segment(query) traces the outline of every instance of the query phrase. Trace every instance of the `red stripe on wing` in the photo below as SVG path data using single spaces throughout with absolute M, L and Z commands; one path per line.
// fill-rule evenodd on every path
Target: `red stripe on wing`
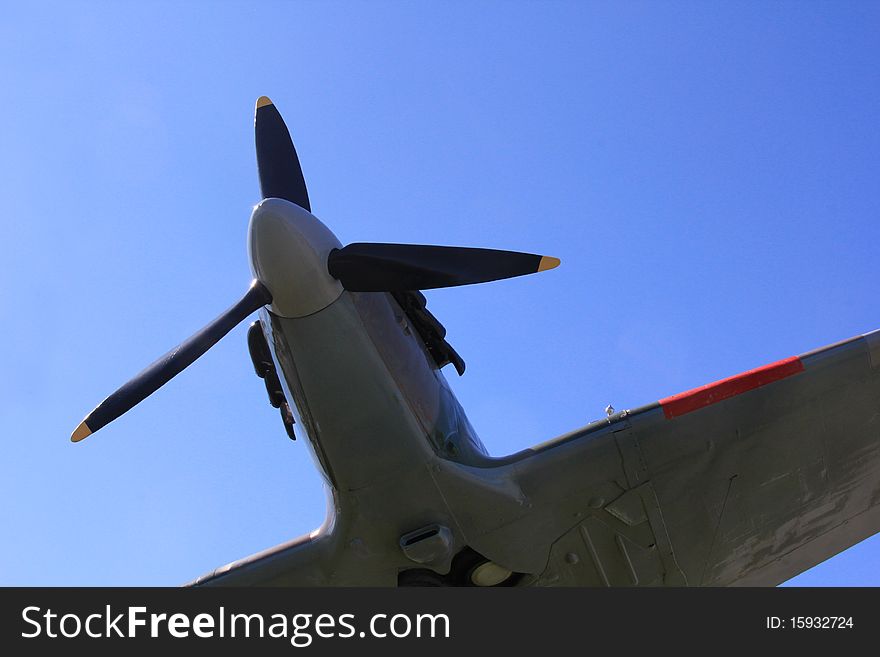
M 804 371 L 804 366 L 799 357 L 791 357 L 731 377 L 662 399 L 659 402 L 667 419 L 677 417 L 751 390 Z

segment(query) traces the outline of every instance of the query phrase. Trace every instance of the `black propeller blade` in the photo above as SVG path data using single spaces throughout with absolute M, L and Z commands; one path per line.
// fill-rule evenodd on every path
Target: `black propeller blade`
M 329 253 L 328 268 L 331 275 L 338 279 L 348 291 L 389 291 L 420 290 L 474 284 L 530 274 L 556 267 L 560 261 L 553 257 L 509 251 L 478 248 L 376 243 L 354 243 Z
M 244 297 L 196 334 L 161 357 L 109 396 L 88 415 L 72 434 L 71 441 L 78 442 L 128 411 L 162 386 L 201 356 L 237 325 L 253 312 L 271 302 L 271 294 L 259 281 L 254 281 Z
M 257 100 L 255 118 L 255 136 L 258 168 L 261 190 L 263 198 L 280 198 L 290 201 L 311 212 L 308 194 L 302 170 L 288 130 L 280 114 L 268 97 L 262 96 Z
M 461 375 L 465 364 L 444 339 L 445 330 L 424 308 L 424 297 L 413 291 L 478 283 L 535 273 L 556 267 L 560 263 L 557 258 L 532 254 L 477 248 L 371 243 L 356 243 L 330 252 L 327 264 L 329 272 L 349 291 L 381 291 L 397 293 L 398 302 L 408 307 L 407 299 L 416 293 L 421 299 L 421 309 L 412 309 L 413 316 L 417 316 L 428 347 L 436 352 L 438 367 L 452 361 Z M 202 330 L 163 356 L 113 393 L 94 409 L 73 432 L 71 439 L 78 442 L 128 411 L 190 365 L 250 314 L 272 301 L 271 293 L 260 281 L 254 281 L 244 297 Z M 271 100 L 264 96 L 257 100 L 255 118 L 255 137 L 261 190 L 263 198 L 280 198 L 296 204 L 311 213 L 308 194 L 299 161 L 286 125 Z

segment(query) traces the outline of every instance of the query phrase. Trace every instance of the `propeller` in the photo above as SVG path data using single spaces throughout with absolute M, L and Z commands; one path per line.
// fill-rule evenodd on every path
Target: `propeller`
M 311 208 L 304 178 L 296 151 L 286 125 L 277 109 L 268 97 L 262 96 L 257 101 L 255 115 L 255 137 L 258 169 L 262 198 L 281 198 L 296 204 L 310 212 Z
M 78 442 L 128 411 L 162 386 L 205 353 L 236 326 L 256 310 L 271 302 L 271 296 L 266 288 L 258 281 L 254 281 L 244 296 L 239 301 L 194 335 L 161 357 L 101 402 L 80 424 L 72 434 L 71 441 Z
M 329 252 L 327 270 L 348 291 L 407 293 L 418 290 L 474 284 L 540 272 L 557 266 L 560 260 L 548 256 L 489 249 L 441 246 L 371 243 L 355 243 Z M 249 315 L 272 302 L 272 297 L 264 281 L 254 280 L 244 296 L 207 326 L 157 360 L 101 402 L 78 426 L 71 436 L 71 441 L 78 442 L 128 411 L 193 363 Z M 286 125 L 271 100 L 264 96 L 257 100 L 255 114 L 255 138 L 260 186 L 263 198 L 280 198 L 295 204 L 310 213 L 311 207 L 301 166 Z M 463 361 L 453 352 L 459 372 L 463 372 Z
M 125 413 L 161 387 L 194 362 L 252 313 L 271 302 L 271 294 L 260 281 L 255 280 L 242 298 L 213 321 L 187 340 L 165 354 L 106 398 L 77 427 L 70 438 L 74 442 L 79 442 Z M 310 211 L 309 198 L 300 164 L 288 130 L 280 114 L 269 98 L 263 96 L 257 100 L 255 114 L 255 139 L 260 187 L 264 198 L 282 198 Z
M 458 286 L 492 281 L 535 273 L 556 267 L 560 262 L 557 258 L 525 253 L 478 248 L 380 243 L 354 243 L 329 253 L 328 268 L 331 275 L 339 280 L 345 289 L 358 292 L 419 290 Z

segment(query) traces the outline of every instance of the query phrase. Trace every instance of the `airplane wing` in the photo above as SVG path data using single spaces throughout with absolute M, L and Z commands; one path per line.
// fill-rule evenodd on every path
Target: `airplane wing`
M 502 476 L 515 480 L 531 511 L 511 514 L 503 524 L 486 533 L 471 527 L 471 545 L 485 555 L 522 572 L 540 573 L 529 582 L 536 585 L 776 585 L 880 531 L 880 330 L 796 357 L 790 358 L 599 421 L 579 431 L 515 455 L 496 466 Z M 523 545 L 523 535 L 543 538 Z
M 617 586 L 640 585 L 776 585 L 880 531 L 880 330 L 815 351 L 781 361 L 597 421 L 580 430 L 510 456 L 469 465 L 447 461 L 437 462 L 417 477 L 430 477 L 442 496 L 457 534 L 472 550 L 521 575 L 518 584 L 542 586 L 579 585 Z M 393 585 L 400 564 L 385 558 L 369 562 L 352 551 L 343 532 L 324 529 L 208 574 L 193 585 L 301 585 L 353 584 Z
M 332 548 L 331 543 L 321 530 L 316 530 L 293 540 L 216 569 L 190 582 L 185 586 L 314 586 L 324 583 L 326 576 L 324 565 L 328 563 L 328 555 Z

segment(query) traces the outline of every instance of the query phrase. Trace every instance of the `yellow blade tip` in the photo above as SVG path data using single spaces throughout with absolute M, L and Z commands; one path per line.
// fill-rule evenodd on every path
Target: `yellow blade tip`
M 78 426 L 73 433 L 71 437 L 71 442 L 78 442 L 89 436 L 92 432 L 86 423 L 86 421 L 82 421 Z
M 269 105 L 273 104 L 270 98 L 266 96 L 260 96 L 256 102 L 256 109 Z
M 554 257 L 548 256 L 543 256 L 540 261 L 539 266 L 536 272 L 539 272 L 555 268 L 561 263 L 560 259 Z

